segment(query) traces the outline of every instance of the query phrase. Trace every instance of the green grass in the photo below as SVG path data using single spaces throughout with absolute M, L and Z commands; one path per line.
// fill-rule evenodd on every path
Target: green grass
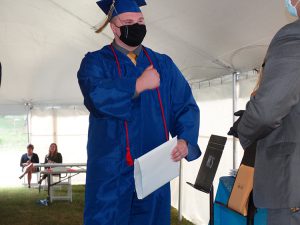
M 183 219 L 181 222 L 178 220 L 178 211 L 174 208 L 172 206 L 171 213 L 171 225 L 192 225 L 194 224 L 184 218 Z
M 84 186 L 73 186 L 73 204 L 65 201 L 56 201 L 51 204 L 51 206 L 43 206 L 36 203 L 38 200 L 47 198 L 47 193 L 42 190 L 40 194 L 37 189 L 19 188 L 0 188 L 0 224 L 3 225 L 82 225 L 84 202 Z M 172 208 L 171 215 L 172 225 L 194 225 L 185 219 L 181 223 L 177 221 L 178 215 L 176 210 Z
M 42 206 L 36 203 L 40 199 L 44 199 L 48 196 L 45 191 L 42 190 L 40 194 L 37 189 L 20 188 L 4 189 L 0 189 L 0 224 L 3 225 L 62 225 L 78 225 L 82 224 L 83 195 L 83 186 L 74 186 L 73 191 L 73 203 L 65 202 L 66 201 L 54 202 L 50 207 Z

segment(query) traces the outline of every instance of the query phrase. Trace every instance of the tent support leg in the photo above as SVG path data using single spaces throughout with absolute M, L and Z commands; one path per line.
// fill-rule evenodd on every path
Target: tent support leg
M 234 111 L 235 113 L 237 110 L 237 82 L 239 73 L 238 72 L 234 72 L 232 75 L 233 80 L 232 83 L 232 91 L 233 107 L 233 114 L 232 112 L 233 118 L 233 124 L 236 120 L 236 119 L 234 115 Z M 237 167 L 237 152 L 236 143 L 236 139 L 237 138 L 233 137 L 233 169 L 236 169 Z
M 180 162 L 179 177 L 179 191 L 178 206 L 178 217 L 179 221 L 182 221 L 182 174 L 183 176 L 182 171 L 182 159 Z
M 52 114 L 53 130 L 53 143 L 57 143 L 57 113 L 55 108 L 53 108 L 52 110 Z
M 26 123 L 27 127 L 27 140 L 28 144 L 31 143 L 31 111 L 33 107 L 31 103 L 30 102 L 26 102 L 25 105 L 25 106 L 27 110 L 27 116 L 26 120 L 27 124 Z

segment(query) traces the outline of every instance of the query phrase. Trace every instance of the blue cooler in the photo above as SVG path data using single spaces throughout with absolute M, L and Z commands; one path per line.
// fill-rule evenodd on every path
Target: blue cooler
M 234 183 L 234 177 L 230 176 L 225 176 L 227 177 L 221 177 L 219 181 L 219 184 L 215 201 L 214 208 L 214 225 L 247 225 L 247 218 L 227 208 L 226 206 Z M 267 225 L 267 210 L 265 209 L 257 209 L 257 212 L 254 219 L 254 224 L 257 225 Z

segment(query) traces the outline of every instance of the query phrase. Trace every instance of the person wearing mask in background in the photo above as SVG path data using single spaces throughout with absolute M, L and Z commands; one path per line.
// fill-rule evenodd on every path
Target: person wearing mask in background
M 300 59 L 300 20 L 299 18 L 294 22 L 289 24 L 280 29 L 271 42 L 265 59 L 262 77 L 261 81 L 257 90 L 248 103 L 245 111 L 231 129 L 231 133 L 238 137 L 243 148 L 247 149 L 257 141 L 255 164 L 254 186 L 253 195 L 256 207 L 268 209 L 268 225 L 300 225 L 300 178 L 299 174 L 300 168 Z M 285 3 L 288 10 L 291 15 L 300 17 L 300 0 L 286 0 Z
M 44 163 L 62 163 L 63 160 L 62 157 L 61 153 L 58 152 L 57 144 L 56 143 L 52 143 L 49 148 L 49 152 L 45 157 Z M 43 174 L 42 178 L 40 179 L 38 183 L 41 184 L 43 180 L 47 178 L 47 174 Z
M 23 174 L 18 178 L 22 179 L 27 173 L 28 183 L 28 188 L 32 187 L 31 186 L 31 183 L 32 173 L 40 171 L 35 166 L 34 168 L 33 163 L 39 163 L 39 158 L 37 154 L 35 153 L 33 153 L 34 147 L 31 143 L 27 147 L 27 153 L 23 154 L 20 161 L 20 165 L 22 168 Z
M 171 157 L 175 162 L 184 158 L 191 160 L 197 159 L 201 154 L 197 143 L 199 130 L 199 109 L 193 97 L 189 85 L 182 74 L 171 59 L 166 55 L 158 53 L 141 45 L 146 33 L 146 28 L 143 15 L 139 7 L 147 4 L 142 0 L 102 0 L 97 3 L 107 16 L 104 25 L 98 29 L 98 33 L 109 23 L 114 36 L 113 42 L 98 51 L 87 54 L 81 64 L 78 74 L 78 80 L 84 99 L 84 103 L 90 113 L 90 119 L 87 150 L 88 154 L 84 219 L 84 225 L 108 224 L 113 225 L 170 225 L 170 187 L 169 183 L 159 189 L 142 200 L 138 200 L 135 192 L 133 170 L 133 160 L 141 156 L 165 142 L 169 139 L 169 132 L 178 138 L 177 146 L 173 149 Z

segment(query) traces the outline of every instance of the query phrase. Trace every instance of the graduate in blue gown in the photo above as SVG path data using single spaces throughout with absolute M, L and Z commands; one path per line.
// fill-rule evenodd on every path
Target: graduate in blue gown
M 78 74 L 78 80 L 84 99 L 84 103 L 90 113 L 87 151 L 88 152 L 84 221 L 84 225 L 170 225 L 170 184 L 165 185 L 142 200 L 138 200 L 135 191 L 133 172 L 133 160 L 139 157 L 168 140 L 170 134 L 178 138 L 177 146 L 173 149 L 171 157 L 175 162 L 185 158 L 189 161 L 196 159 L 202 154 L 197 144 L 199 128 L 199 109 L 192 95 L 189 85 L 170 57 L 156 52 L 141 45 L 146 33 L 146 28 L 143 15 L 139 7 L 147 4 L 142 0 L 102 0 L 97 3 L 106 14 L 112 30 L 115 36 L 113 43 L 104 47 L 98 51 L 87 53 L 82 61 Z

